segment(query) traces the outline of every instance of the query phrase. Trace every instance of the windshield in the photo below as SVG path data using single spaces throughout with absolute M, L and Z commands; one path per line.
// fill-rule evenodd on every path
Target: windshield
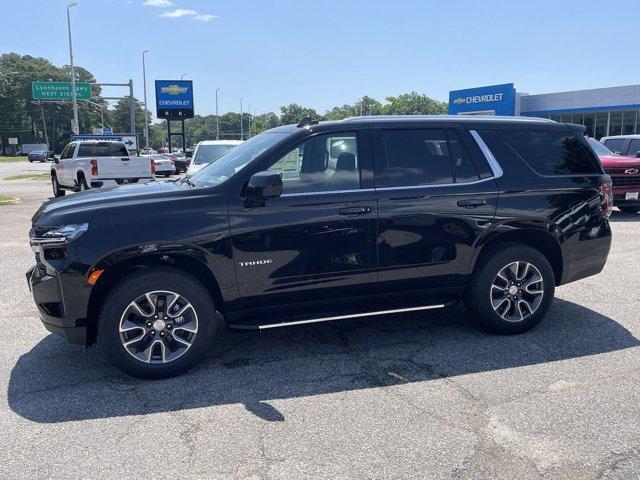
M 194 164 L 205 164 L 213 162 L 219 158 L 236 145 L 219 145 L 199 145 L 194 159 Z
M 615 156 L 616 154 L 603 144 L 597 140 L 589 137 L 588 141 L 592 148 L 598 156 L 605 155 L 611 156 Z
M 242 169 L 254 159 L 263 152 L 276 144 L 289 135 L 289 133 L 283 132 L 274 133 L 266 132 L 255 136 L 239 145 L 234 148 L 214 162 L 189 177 L 189 180 L 197 186 L 213 186 L 223 182 Z

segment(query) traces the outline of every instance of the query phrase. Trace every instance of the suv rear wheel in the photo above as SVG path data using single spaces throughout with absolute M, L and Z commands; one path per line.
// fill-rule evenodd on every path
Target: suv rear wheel
M 109 360 L 123 372 L 142 378 L 164 378 L 182 373 L 204 357 L 215 335 L 216 325 L 216 309 L 209 293 L 200 282 L 182 271 L 168 267 L 156 267 L 129 275 L 112 290 L 103 303 L 98 320 L 98 340 Z
M 504 334 L 514 334 L 526 331 L 538 324 L 545 316 L 553 299 L 555 288 L 554 273 L 546 257 L 540 252 L 529 246 L 510 243 L 502 243 L 492 247 L 471 279 L 465 295 L 465 305 L 478 323 L 485 329 Z

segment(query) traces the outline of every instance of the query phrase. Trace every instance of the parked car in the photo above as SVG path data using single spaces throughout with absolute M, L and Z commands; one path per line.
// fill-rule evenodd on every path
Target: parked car
M 44 150 L 36 150 L 28 153 L 27 157 L 29 162 L 32 163 L 36 161 L 43 163 L 49 160 L 54 160 L 54 155 L 52 151 Z
M 114 186 L 129 183 L 147 182 L 153 180 L 154 165 L 150 158 L 130 156 L 124 143 L 119 141 L 83 141 L 70 142 L 62 152 L 59 158 L 55 160 L 51 168 L 51 178 L 54 196 L 63 196 L 67 190 L 79 191 L 106 186 Z
M 598 156 L 606 173 L 610 176 L 612 180 L 614 200 L 614 205 L 619 208 L 622 212 L 629 213 L 636 213 L 640 212 L 640 158 L 620 155 L 613 152 L 606 146 L 594 139 L 590 137 L 589 142 L 595 152 Z
M 203 168 L 205 166 L 215 161 L 230 150 L 238 145 L 242 144 L 242 141 L 232 140 L 206 140 L 198 143 L 195 149 L 191 163 L 188 168 L 187 174 L 191 175 Z
M 173 161 L 169 156 L 165 155 L 154 155 L 149 155 L 144 157 L 149 158 L 153 161 L 155 174 L 157 176 L 162 175 L 166 177 L 176 173 L 176 168 Z
M 605 264 L 611 244 L 610 214 L 612 206 L 611 181 L 579 130 L 545 119 L 494 117 L 380 116 L 282 126 L 252 137 L 206 168 L 179 181 L 111 189 L 76 198 L 46 202 L 33 217 L 29 241 L 36 252 L 36 264 L 26 275 L 45 328 L 84 346 L 99 341 L 109 359 L 124 372 L 144 378 L 159 378 L 182 373 L 206 355 L 222 328 L 262 330 L 327 321 L 440 309 L 464 301 L 473 319 L 486 329 L 503 334 L 523 333 L 540 322 L 549 310 L 556 286 L 600 273 Z
M 175 167 L 176 173 L 188 172 L 187 171 L 191 162 L 191 158 L 187 158 L 184 154 L 172 154 L 168 156 L 172 161 Z

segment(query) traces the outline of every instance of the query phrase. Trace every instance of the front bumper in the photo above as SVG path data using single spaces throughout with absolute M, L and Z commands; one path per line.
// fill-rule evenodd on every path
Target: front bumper
M 76 318 L 73 314 L 73 308 L 65 308 L 65 299 L 61 280 L 59 275 L 47 271 L 46 267 L 39 264 L 26 271 L 27 281 L 38 309 L 41 320 L 45 328 L 50 332 L 65 338 L 72 344 L 88 345 L 88 331 L 86 318 Z

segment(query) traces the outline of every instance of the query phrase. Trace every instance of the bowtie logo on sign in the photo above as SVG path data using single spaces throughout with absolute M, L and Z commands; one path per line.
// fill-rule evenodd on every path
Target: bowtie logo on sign
M 187 87 L 180 87 L 177 85 L 169 85 L 161 88 L 161 93 L 166 93 L 170 95 L 176 95 L 183 94 L 187 91 Z

